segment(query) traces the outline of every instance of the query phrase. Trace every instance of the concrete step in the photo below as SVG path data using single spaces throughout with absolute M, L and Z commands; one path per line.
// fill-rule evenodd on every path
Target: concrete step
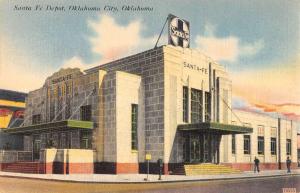
M 187 164 L 183 166 L 180 166 L 173 171 L 172 174 L 177 175 L 208 175 L 227 174 L 234 174 L 241 173 L 241 171 L 237 169 L 233 169 L 233 168 L 222 165 L 213 164 L 207 163 L 203 164 Z

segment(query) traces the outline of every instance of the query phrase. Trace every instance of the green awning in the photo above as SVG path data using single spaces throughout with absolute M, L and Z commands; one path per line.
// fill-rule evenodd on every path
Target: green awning
M 251 133 L 253 132 L 253 128 L 244 126 L 233 125 L 220 123 L 214 122 L 204 122 L 202 123 L 184 124 L 178 125 L 178 130 L 181 131 L 192 131 L 207 132 L 211 132 L 223 134 L 236 134 Z
M 3 131 L 7 133 L 16 134 L 29 133 L 42 131 L 49 130 L 53 130 L 72 129 L 93 129 L 93 122 L 89 121 L 71 120 L 64 120 L 62 121 L 54 122 L 38 124 L 27 126 L 18 127 L 12 128 L 3 129 Z

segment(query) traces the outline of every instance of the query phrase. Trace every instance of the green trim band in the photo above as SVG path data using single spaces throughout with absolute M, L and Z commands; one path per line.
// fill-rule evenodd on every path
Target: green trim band
M 178 130 L 183 131 L 210 131 L 210 130 L 219 132 L 223 134 L 234 134 L 251 133 L 253 132 L 253 128 L 249 127 L 234 125 L 220 123 L 214 122 L 204 122 L 202 123 L 184 124 L 178 125 Z

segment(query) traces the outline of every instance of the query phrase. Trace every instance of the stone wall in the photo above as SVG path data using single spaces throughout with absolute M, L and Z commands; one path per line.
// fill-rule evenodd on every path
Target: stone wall
M 150 50 L 118 60 L 93 68 L 86 71 L 87 73 L 91 73 L 96 72 L 99 70 L 104 70 L 108 72 L 115 71 L 122 71 L 134 74 L 141 76 L 144 89 L 145 119 L 144 117 L 145 127 L 145 151 L 152 154 L 152 158 L 151 162 L 156 162 L 158 158 L 163 158 L 164 152 L 164 81 L 163 46 L 155 49 Z M 113 90 L 104 90 L 109 92 Z M 105 135 L 104 138 L 109 137 Z
M 104 114 L 104 150 L 103 155 L 104 153 L 104 157 L 103 161 L 106 162 L 116 162 L 116 109 L 116 73 L 111 72 L 107 74 L 104 79 L 103 85 L 104 85 L 103 91 L 104 105 L 104 110 L 103 108 Z

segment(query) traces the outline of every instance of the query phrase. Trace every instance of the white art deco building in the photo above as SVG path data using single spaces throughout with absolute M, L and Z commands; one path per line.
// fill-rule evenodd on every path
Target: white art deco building
M 163 170 L 165 174 L 178 172 L 185 165 L 209 163 L 242 170 L 251 170 L 255 156 L 260 159 L 262 169 L 276 169 L 285 167 L 285 161 L 288 155 L 295 166 L 297 161 L 297 133 L 292 121 L 283 119 L 275 118 L 260 114 L 235 110 L 231 109 L 232 88 L 230 78 L 224 67 L 210 58 L 187 46 L 187 41 L 178 41 L 179 46 L 165 45 L 83 71 L 79 69 L 62 69 L 47 78 L 43 86 L 29 93 L 26 100 L 25 121 L 21 127 L 9 128 L 5 132 L 15 135 L 22 135 L 24 139 L 24 150 L 32 153 L 34 162 L 39 162 L 39 172 L 48 173 L 142 173 L 146 171 L 146 154 L 151 154 L 150 171 L 154 173 L 157 171 L 157 160 L 162 158 L 164 165 Z M 2 163 L 3 171 L 9 163 Z M 187 25 L 181 30 L 185 33 Z

